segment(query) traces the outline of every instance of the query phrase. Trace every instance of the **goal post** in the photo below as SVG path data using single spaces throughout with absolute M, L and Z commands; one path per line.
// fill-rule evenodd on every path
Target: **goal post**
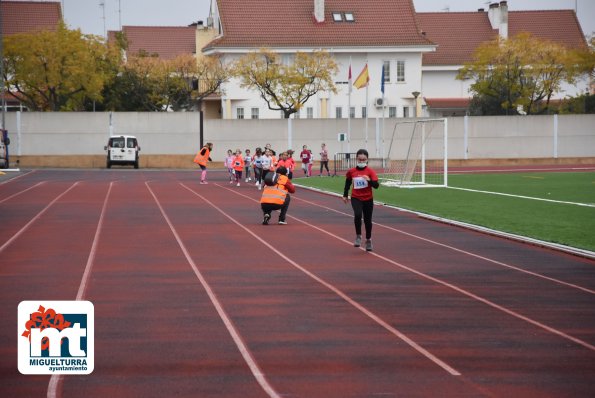
M 397 121 L 393 128 L 383 172 L 379 177 L 384 186 L 406 187 L 410 188 L 417 187 L 448 187 L 448 148 L 447 144 L 448 134 L 447 119 L 442 117 L 437 119 L 428 119 Z

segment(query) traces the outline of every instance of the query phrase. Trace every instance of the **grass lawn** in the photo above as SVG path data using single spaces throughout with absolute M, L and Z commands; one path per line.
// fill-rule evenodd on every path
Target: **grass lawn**
M 563 203 L 557 203 L 476 192 L 471 192 L 445 188 L 420 188 L 416 189 L 390 188 L 381 186 L 375 193 L 375 200 L 403 208 L 486 227 L 493 229 L 588 250 L 595 251 L 595 208 Z M 449 186 L 553 200 L 595 205 L 595 172 L 575 173 L 571 172 L 555 173 L 541 173 L 470 174 L 449 174 Z M 312 177 L 294 179 L 295 183 L 337 193 L 343 193 L 344 178 Z

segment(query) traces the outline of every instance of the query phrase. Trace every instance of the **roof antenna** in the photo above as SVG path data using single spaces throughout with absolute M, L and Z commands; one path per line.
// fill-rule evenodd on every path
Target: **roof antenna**
M 447 5 L 440 11 L 449 12 L 450 12 L 450 8 L 449 5 Z

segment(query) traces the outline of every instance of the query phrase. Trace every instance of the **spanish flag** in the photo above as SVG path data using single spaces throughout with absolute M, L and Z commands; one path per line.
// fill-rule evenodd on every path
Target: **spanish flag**
M 357 78 L 356 79 L 352 85 L 358 89 L 359 89 L 367 86 L 369 82 L 368 65 L 366 64 L 364 68 Z

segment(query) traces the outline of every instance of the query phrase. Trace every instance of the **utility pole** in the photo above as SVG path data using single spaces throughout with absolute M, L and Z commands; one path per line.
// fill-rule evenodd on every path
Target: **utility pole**
M 104 37 L 107 37 L 106 28 L 106 24 L 105 5 L 105 0 L 101 0 L 99 4 L 99 5 L 102 9 L 103 28 Z
M 1 122 L 2 126 L 1 127 L 2 131 L 4 130 L 6 125 L 5 122 L 6 114 L 5 116 L 6 109 L 6 105 L 5 80 L 4 76 L 5 76 L 4 66 L 3 43 L 3 38 L 4 38 L 2 30 L 2 8 L 0 3 L 0 77 L 1 81 L 0 94 L 2 98 L 1 101 L 2 108 L 1 117 Z

